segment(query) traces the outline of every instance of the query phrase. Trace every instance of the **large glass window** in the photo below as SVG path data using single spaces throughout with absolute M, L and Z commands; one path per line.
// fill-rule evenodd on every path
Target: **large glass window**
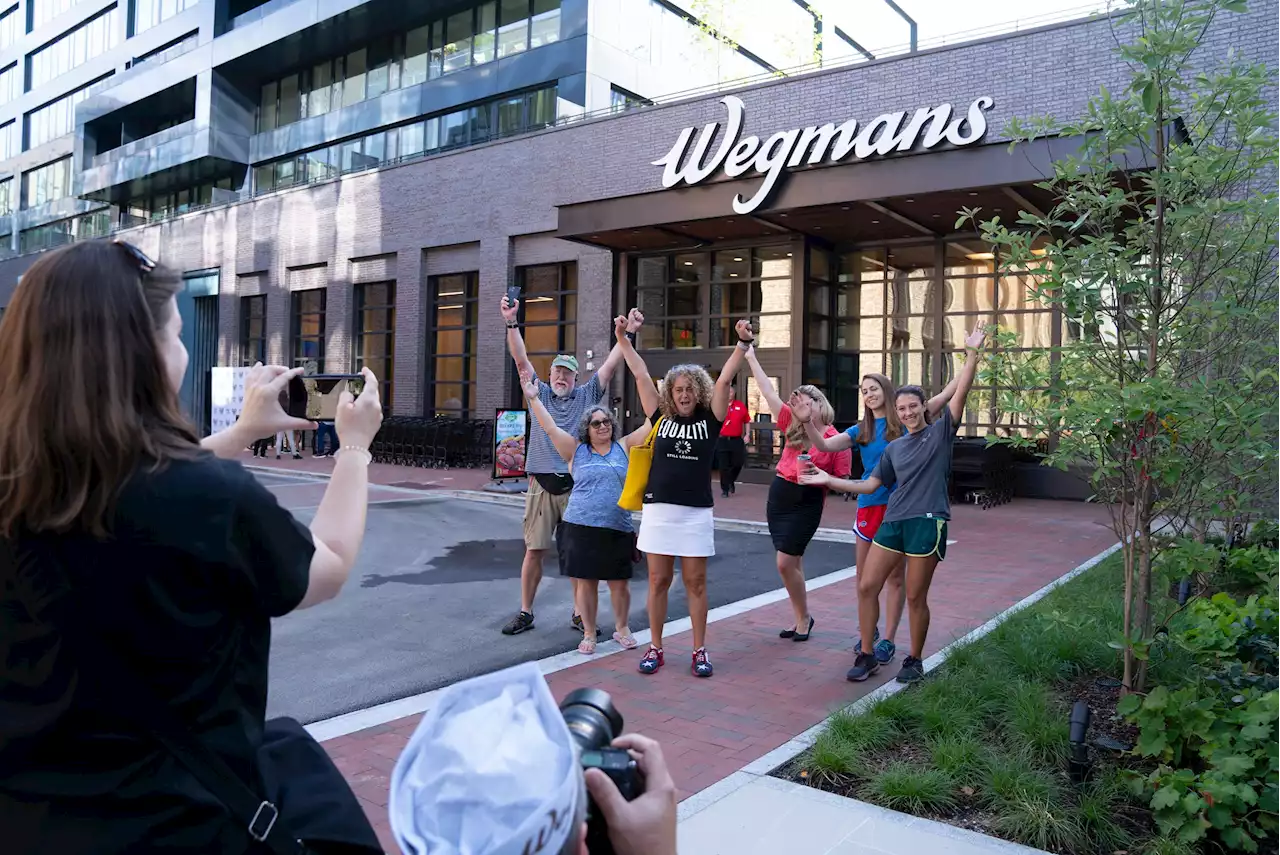
M 241 332 L 240 339 L 241 365 L 252 366 L 256 363 L 266 363 L 266 295 L 243 296 L 240 301 Z
M 291 296 L 291 323 L 294 366 L 314 364 L 317 372 L 325 372 L 325 345 L 327 288 L 317 288 L 308 290 L 294 291 Z
M 431 276 L 428 281 L 429 300 L 434 308 L 429 320 L 428 337 L 432 344 L 432 357 L 426 391 L 426 410 L 428 415 L 468 418 L 475 415 L 476 358 L 477 346 L 476 332 L 478 293 L 478 272 Z
M 415 157 L 445 149 L 478 144 L 495 137 L 523 133 L 554 125 L 556 118 L 557 87 L 551 87 L 512 96 L 408 124 L 378 131 L 368 135 L 254 167 L 254 192 L 261 193 L 328 178 L 344 173 L 368 169 L 401 159 Z
M 258 132 L 264 132 L 392 91 L 559 40 L 560 0 L 490 0 L 396 35 L 377 39 L 357 50 L 260 84 L 257 126 Z M 544 113 L 554 114 L 554 98 L 550 107 L 539 105 Z
M 31 28 L 35 29 L 72 8 L 80 0 L 33 0 L 29 3 L 31 22 Z
M 94 18 L 82 24 L 29 56 L 31 88 L 36 87 L 65 73 L 112 48 L 117 44 L 119 33 L 117 8 L 113 7 Z
M 75 126 L 74 110 L 77 105 L 88 97 L 91 88 L 103 78 L 99 78 L 80 89 L 30 112 L 26 114 L 27 136 L 26 149 L 34 148 L 48 141 L 72 132 Z
M 18 13 L 18 4 L 14 3 L 0 14 L 0 50 L 6 48 L 20 37 L 23 32 L 21 17 Z
M 551 363 L 558 354 L 576 352 L 577 293 L 576 264 L 569 262 L 516 268 L 516 281 L 521 286 L 522 300 L 522 330 L 529 358 L 540 378 L 546 379 L 549 375 Z M 511 387 L 518 395 L 518 383 Z
M 15 181 L 11 178 L 6 178 L 0 181 L 0 215 L 6 215 L 14 211 L 16 207 L 14 193 Z
M 639 342 L 640 348 L 653 350 L 733 346 L 737 339 L 733 328 L 738 319 L 749 318 L 758 326 L 758 346 L 762 349 L 791 347 L 791 250 L 784 246 L 635 257 L 631 266 L 633 273 L 631 285 L 634 302 L 647 317 Z
M 68 196 L 71 190 L 72 157 L 69 155 L 58 160 L 29 171 L 23 174 L 23 208 L 36 207 Z
M 12 120 L 0 126 L 0 160 L 6 160 L 18 154 L 21 150 L 19 126 L 16 120 Z
M 365 367 L 370 368 L 378 379 L 384 411 L 390 411 L 393 399 L 393 382 L 395 335 L 395 282 L 382 282 L 357 285 L 354 290 L 355 346 L 353 369 L 358 372 Z
M 196 5 L 200 0 L 134 0 L 134 27 L 133 31 L 135 35 L 153 27 L 183 11 Z
M 21 77 L 16 62 L 0 71 L 0 104 L 8 103 L 18 97 L 22 91 Z

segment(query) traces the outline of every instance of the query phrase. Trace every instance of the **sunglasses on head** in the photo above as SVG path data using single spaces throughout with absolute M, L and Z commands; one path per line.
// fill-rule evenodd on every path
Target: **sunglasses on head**
M 156 267 L 156 262 L 147 255 L 140 249 L 134 245 L 126 241 L 119 239 L 113 239 L 112 243 L 121 248 L 127 253 L 131 260 L 137 267 L 140 273 L 144 276 L 153 272 Z

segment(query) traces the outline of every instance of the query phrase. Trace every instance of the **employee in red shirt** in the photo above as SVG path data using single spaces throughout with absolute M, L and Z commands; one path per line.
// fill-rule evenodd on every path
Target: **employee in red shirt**
M 722 497 L 727 498 L 735 491 L 735 484 L 745 463 L 746 453 L 744 437 L 745 428 L 751 417 L 745 404 L 737 399 L 736 394 L 732 395 L 720 434 L 717 451 L 717 457 L 722 493 Z
M 800 385 L 784 403 L 751 348 L 745 357 L 769 406 L 776 417 L 777 429 L 783 432 L 783 449 L 768 496 L 766 514 L 770 534 L 777 553 L 777 567 L 794 610 L 795 626 L 780 632 L 779 637 L 799 642 L 807 641 L 815 623 L 808 610 L 803 563 L 804 552 L 819 526 L 827 492 L 800 483 L 800 476 L 812 466 L 829 474 L 851 471 L 852 451 L 824 452 L 814 447 L 806 433 L 806 423 L 812 422 L 819 436 L 835 436 L 839 432 L 833 427 L 834 409 L 822 392 L 812 385 Z

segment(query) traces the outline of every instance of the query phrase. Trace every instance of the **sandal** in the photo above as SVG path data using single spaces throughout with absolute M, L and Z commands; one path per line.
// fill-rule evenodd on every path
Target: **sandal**
M 625 633 L 615 631 L 612 637 L 614 641 L 621 645 L 622 649 L 630 650 L 637 647 L 638 643 L 634 636 L 628 629 Z
M 596 643 L 593 639 L 589 639 L 585 638 L 578 644 L 578 652 L 584 655 L 593 655 L 596 651 Z

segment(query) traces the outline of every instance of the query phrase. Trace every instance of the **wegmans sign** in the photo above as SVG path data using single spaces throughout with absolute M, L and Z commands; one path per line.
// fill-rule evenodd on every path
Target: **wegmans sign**
M 984 96 L 973 101 L 964 113 L 954 114 L 951 103 L 917 110 L 911 117 L 904 111 L 882 114 L 860 128 L 856 118 L 837 126 L 833 123 L 777 132 L 763 141 L 755 135 L 742 137 L 745 106 L 740 98 L 730 95 L 721 99 L 728 112 L 727 124 L 714 155 L 707 152 L 721 127 L 720 121 L 707 124 L 693 141 L 697 127 L 684 128 L 669 152 L 652 165 L 664 167 L 662 186 L 668 189 L 682 182 L 693 187 L 721 169 L 731 179 L 753 172 L 764 176 L 763 183 L 749 199 L 737 194 L 732 202 L 735 213 L 748 214 L 757 209 L 770 195 L 786 169 L 807 166 L 827 165 L 913 151 L 926 151 L 946 143 L 958 148 L 981 141 L 987 131 L 986 112 L 995 104 L 992 98 Z

